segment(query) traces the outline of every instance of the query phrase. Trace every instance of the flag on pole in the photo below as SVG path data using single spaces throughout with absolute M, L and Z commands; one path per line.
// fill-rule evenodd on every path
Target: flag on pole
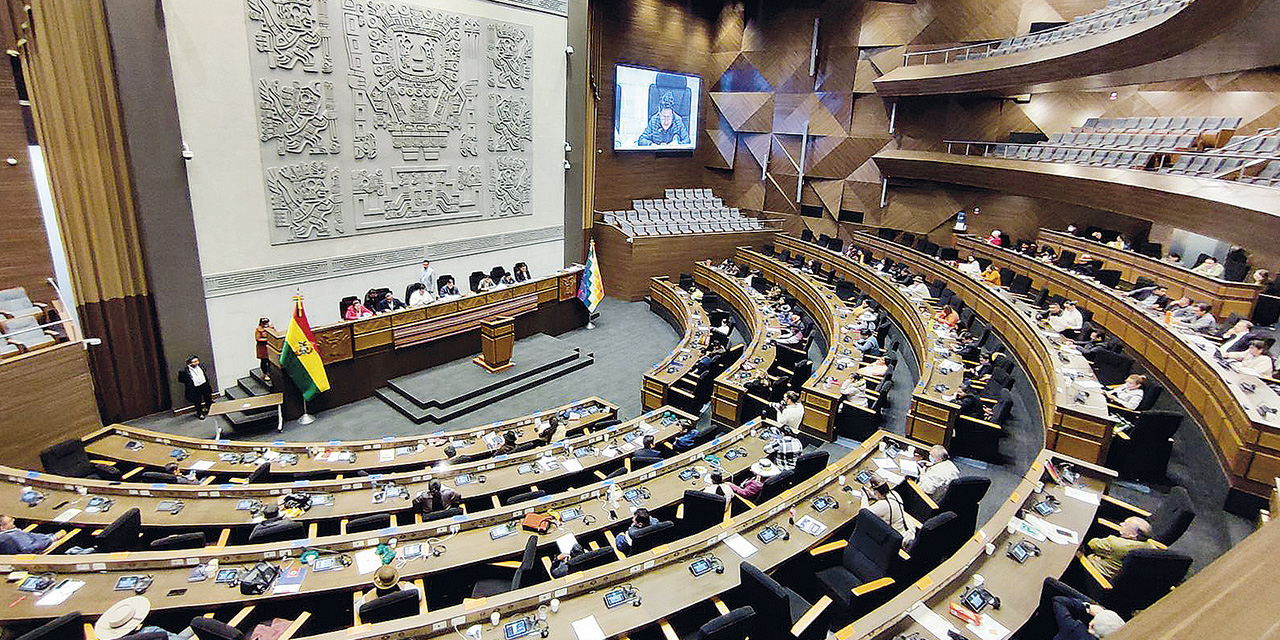
M 279 365 L 290 377 L 301 392 L 304 400 L 308 401 L 320 393 L 327 391 L 330 387 L 321 356 L 315 348 L 315 340 L 304 311 L 301 296 L 294 296 L 295 308 L 281 350 Z
M 588 257 L 581 277 L 578 298 L 586 307 L 589 312 L 594 312 L 605 296 L 602 278 L 596 255 L 594 240 L 590 243 Z

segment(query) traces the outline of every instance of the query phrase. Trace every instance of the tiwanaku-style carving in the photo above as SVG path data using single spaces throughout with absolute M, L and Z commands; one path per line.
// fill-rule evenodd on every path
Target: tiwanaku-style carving
M 328 0 L 246 0 L 249 20 L 260 23 L 253 39 L 255 48 L 259 53 L 266 54 L 268 66 L 273 69 L 295 69 L 299 64 L 304 71 L 329 73 L 333 70 L 329 42 L 329 25 Z
M 275 140 L 278 155 L 295 154 L 337 154 L 340 150 L 336 125 L 337 113 L 334 104 L 334 85 L 330 82 L 318 81 L 306 83 L 294 82 L 290 84 L 275 80 L 259 80 L 258 97 L 261 141 L 265 142 Z
M 328 237 L 344 233 L 341 209 L 338 169 L 322 161 L 314 161 L 267 168 L 267 186 L 275 227 L 287 230 L 290 238 L 301 240 Z
M 493 88 L 518 90 L 527 88 L 531 77 L 532 47 L 526 31 L 512 25 L 495 23 L 489 26 L 489 70 L 488 85 Z
M 276 244 L 490 218 L 531 215 L 533 130 L 532 95 L 533 34 L 529 28 L 390 0 L 249 0 L 249 30 L 254 39 L 253 72 L 259 77 L 258 98 L 263 159 L 273 215 L 272 241 Z M 296 179 L 307 171 L 323 172 L 327 198 L 303 198 Z M 340 25 L 346 55 L 328 63 L 328 24 Z M 280 166 L 280 156 L 304 156 L 325 155 L 323 169 L 308 164 Z M 314 68 L 346 75 L 346 86 L 301 74 Z

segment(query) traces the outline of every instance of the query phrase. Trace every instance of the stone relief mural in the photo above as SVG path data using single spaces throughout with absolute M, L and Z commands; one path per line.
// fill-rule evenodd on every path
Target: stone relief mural
M 256 80 L 261 151 L 272 219 L 272 243 L 281 244 L 388 230 L 531 214 L 533 118 L 531 106 L 532 30 L 524 26 L 396 2 L 373 0 L 245 0 L 252 45 L 251 61 Z M 330 24 L 339 25 L 346 56 L 332 57 L 329 50 Z

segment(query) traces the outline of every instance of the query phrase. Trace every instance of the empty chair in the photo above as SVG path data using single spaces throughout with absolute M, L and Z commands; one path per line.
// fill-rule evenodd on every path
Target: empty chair
M 535 500 L 543 497 L 547 495 L 546 491 L 540 490 L 534 490 L 520 493 L 509 497 L 503 501 L 504 505 L 510 505 Z
M 1161 504 L 1162 505 L 1147 518 L 1152 530 L 1151 538 L 1167 546 L 1174 544 L 1187 530 L 1195 517 L 1194 507 L 1188 492 L 1183 486 L 1174 486 Z
M 196 549 L 204 547 L 206 543 L 206 535 L 202 532 L 195 532 L 191 533 L 186 533 L 170 535 L 154 540 L 149 543 L 148 548 L 153 551 L 181 550 L 182 549 Z
M 743 561 L 740 565 L 740 589 L 742 597 L 759 614 L 757 618 L 758 631 L 765 634 L 761 637 L 776 638 L 798 637 L 802 640 L 814 640 L 825 637 L 827 626 L 823 620 L 812 620 L 794 636 L 790 631 L 813 606 L 794 591 L 785 587 L 749 562 Z
M 477 581 L 474 585 L 471 594 L 471 598 L 479 598 L 497 595 L 519 589 L 529 583 L 529 573 L 535 569 L 537 560 L 538 537 L 532 534 L 527 540 L 519 565 L 510 578 L 488 578 Z
M 298 539 L 306 537 L 307 531 L 303 523 L 290 520 L 280 520 L 273 522 L 260 524 L 254 528 L 248 539 L 249 544 L 261 544 Z
M 40 322 L 37 316 L 29 315 L 22 315 L 11 318 L 0 319 L 0 333 L 4 333 L 7 341 L 20 347 L 25 351 L 34 350 L 51 345 L 56 342 L 55 334 L 40 327 Z
M 844 618 L 853 618 L 873 609 L 899 591 L 893 587 L 901 556 L 902 535 L 869 510 L 861 510 L 855 517 L 853 531 L 845 543 L 834 543 L 815 548 L 810 554 L 829 553 L 838 550 L 842 551 L 838 564 L 818 570 L 814 575 L 822 592 L 841 608 Z M 869 590 L 855 594 L 854 588 L 867 585 Z M 877 587 L 870 587 L 871 583 L 878 583 Z
M 129 551 L 137 540 L 141 532 L 142 523 L 139 509 L 135 507 L 130 509 L 118 517 L 95 537 L 93 546 L 97 552 L 103 553 L 121 551 Z
M 743 640 L 750 635 L 754 637 L 757 617 L 753 607 L 745 606 L 730 611 L 713 619 L 702 625 L 692 637 L 692 640 Z
M 829 461 L 829 453 L 826 451 L 818 450 L 809 452 L 803 453 L 797 458 L 793 483 L 798 484 L 812 477 L 824 469 L 827 465 Z
M 70 439 L 49 447 L 40 453 L 41 464 L 45 472 L 65 476 L 83 478 L 92 478 L 104 480 L 119 480 L 121 476 L 120 472 L 113 467 L 106 465 L 91 463 L 85 451 L 83 441 L 76 439 Z
M 567 562 L 569 573 L 587 570 L 608 564 L 616 559 L 616 555 L 612 547 L 606 546 L 597 549 L 585 552 L 572 557 Z
M 910 557 L 903 569 L 904 582 L 913 582 L 936 568 L 957 552 L 974 532 L 965 529 L 965 525 L 953 512 L 943 511 L 923 522 L 916 533 L 909 550 Z
M 360 605 L 358 613 L 359 620 L 363 624 L 369 624 L 388 621 L 417 615 L 420 611 L 420 595 L 416 589 L 402 589 L 365 602 Z
M 0 290 L 0 316 L 12 317 L 31 316 L 37 319 L 37 324 L 43 316 L 45 311 L 44 305 L 35 303 L 30 300 L 24 287 L 15 287 L 7 289 Z
M 72 640 L 84 638 L 84 630 L 81 624 L 82 613 L 75 611 L 61 616 L 14 639 L 17 640 Z
M 346 523 L 345 529 L 345 533 L 354 533 L 371 531 L 384 529 L 391 526 L 391 514 L 387 513 L 374 514 L 353 519 Z
M 1113 440 L 1107 456 L 1107 465 L 1125 477 L 1146 480 L 1152 482 L 1164 482 L 1167 478 L 1167 468 L 1173 446 L 1172 438 L 1182 423 L 1182 414 L 1170 411 L 1148 410 L 1137 415 L 1134 426 Z
M 959 530 L 965 532 L 966 537 L 973 534 L 976 529 L 977 523 L 979 503 L 990 488 L 991 482 L 989 478 L 974 476 L 965 476 L 952 481 L 938 506 L 937 514 L 948 512 L 956 514 L 957 521 L 954 526 Z
M 728 499 L 724 496 L 687 488 L 684 493 L 683 504 L 683 521 L 684 535 L 690 535 L 707 529 L 722 522 L 727 511 Z
M 1097 352 L 1093 362 L 1093 366 L 1099 382 L 1107 386 L 1121 384 L 1132 370 L 1133 360 L 1121 354 L 1110 352 Z

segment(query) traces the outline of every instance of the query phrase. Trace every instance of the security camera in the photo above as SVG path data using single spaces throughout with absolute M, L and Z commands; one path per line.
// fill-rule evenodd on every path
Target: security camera
M 574 54 L 575 50 L 573 46 L 572 45 L 568 45 L 565 47 L 565 51 L 566 55 L 570 55 Z

